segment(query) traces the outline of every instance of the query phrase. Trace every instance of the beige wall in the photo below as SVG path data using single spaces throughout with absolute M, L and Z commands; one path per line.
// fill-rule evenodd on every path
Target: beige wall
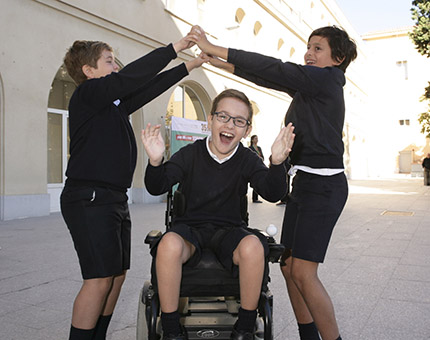
M 4 4 L 0 13 L 0 75 L 2 81 L 0 101 L 0 126 L 1 130 L 0 161 L 0 219 L 5 219 L 48 214 L 50 209 L 47 185 L 47 109 L 50 87 L 67 49 L 75 39 L 101 40 L 108 42 L 114 49 L 116 57 L 124 65 L 156 48 L 178 40 L 189 31 L 192 24 L 201 24 L 217 44 L 255 51 L 302 64 L 308 36 L 312 30 L 323 25 L 340 24 L 357 40 L 359 47 L 359 58 L 348 69 L 345 91 L 347 104 L 345 142 L 348 151 L 345 155 L 348 175 L 360 176 L 369 174 L 362 157 L 368 157 L 369 142 L 368 131 L 364 123 L 370 113 L 363 109 L 369 95 L 365 87 L 366 52 L 361 40 L 333 0 L 128 0 L 120 2 L 111 0 L 79 0 L 71 1 L 43 0 L 3 0 Z M 221 91 L 231 87 L 244 91 L 257 106 L 259 111 L 254 120 L 253 134 L 257 134 L 264 152 L 268 158 L 275 131 L 280 128 L 291 98 L 280 92 L 267 90 L 207 65 L 192 72 L 183 82 L 194 85 L 205 94 L 207 103 Z M 133 115 L 132 122 L 137 139 L 147 122 L 162 123 L 173 87 Z M 143 174 L 147 159 L 138 139 L 139 150 L 138 163 L 134 178 L 132 194 L 133 202 L 152 201 L 144 189 Z M 196 47 L 179 54 L 178 58 L 170 64 L 169 68 L 193 57 L 198 51 Z M 234 20 L 237 8 L 242 8 L 246 13 L 240 25 Z M 254 26 L 257 21 L 263 26 L 258 34 L 254 35 Z M 284 43 L 279 49 L 280 38 Z

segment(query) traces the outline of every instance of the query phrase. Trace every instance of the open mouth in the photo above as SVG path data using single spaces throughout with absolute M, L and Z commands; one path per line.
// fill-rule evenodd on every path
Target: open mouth
M 233 140 L 234 136 L 233 134 L 225 132 L 221 132 L 220 135 L 220 139 L 222 143 L 228 144 Z

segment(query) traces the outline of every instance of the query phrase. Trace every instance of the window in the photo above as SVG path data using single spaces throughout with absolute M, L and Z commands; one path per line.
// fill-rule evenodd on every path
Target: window
M 166 145 L 165 154 L 166 159 L 170 158 L 170 144 L 171 122 L 171 118 L 172 116 L 201 121 L 207 121 L 207 117 L 205 107 L 210 107 L 210 99 L 205 92 L 204 94 L 201 89 L 193 88 L 188 85 L 180 85 L 175 88 L 169 100 L 165 120 L 165 141 Z
M 242 8 L 238 8 L 236 12 L 235 19 L 235 21 L 239 24 L 241 23 L 245 15 L 245 11 Z
M 69 148 L 69 139 L 67 126 L 68 124 L 68 112 L 63 110 L 48 109 L 48 183 L 53 184 L 62 184 L 64 180 L 65 165 L 69 156 L 68 152 Z
M 254 25 L 254 35 L 257 36 L 262 27 L 262 24 L 258 21 L 256 21 Z
M 396 64 L 397 66 L 400 70 L 400 75 L 406 80 L 408 80 L 408 72 L 407 61 L 397 61 Z
M 410 120 L 408 119 L 401 119 L 400 121 L 399 119 L 399 124 L 402 126 L 406 125 L 407 126 L 411 125 L 410 124 Z
M 170 123 L 170 117 L 173 116 L 196 120 L 206 121 L 206 114 L 203 106 L 194 90 L 190 87 L 186 85 L 182 85 L 177 87 L 176 87 L 169 101 L 166 119 L 166 123 Z

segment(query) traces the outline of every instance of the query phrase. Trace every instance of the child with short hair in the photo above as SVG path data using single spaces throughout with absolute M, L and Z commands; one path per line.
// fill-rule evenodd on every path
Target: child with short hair
M 194 45 L 187 36 L 173 44 L 156 49 L 119 70 L 111 47 L 105 42 L 76 40 L 66 54 L 64 60 L 68 73 L 78 85 L 70 100 L 69 108 L 70 156 L 66 173 L 67 179 L 61 197 L 61 209 L 64 219 L 71 234 L 79 260 L 83 279 L 83 283 L 74 303 L 71 329 L 69 340 L 86 339 L 100 340 L 105 339 L 108 326 L 130 263 L 130 241 L 131 225 L 126 193 L 131 184 L 136 164 L 137 148 L 134 134 L 128 116 L 165 91 L 184 77 L 193 69 L 200 66 L 204 61 L 203 57 L 196 58 L 166 71 L 159 73 L 169 62 L 177 57 L 177 53 Z
M 345 83 L 345 71 L 348 66 L 357 56 L 356 45 L 344 30 L 335 26 L 322 27 L 313 31 L 308 39 L 307 50 L 304 56 L 305 65 L 300 65 L 255 53 L 217 46 L 209 42 L 202 28 L 195 25 L 192 32 L 192 38 L 205 53 L 213 57 L 210 62 L 215 66 L 222 68 L 259 85 L 285 92 L 293 98 L 285 117 L 285 124 L 293 122 L 297 136 L 289 158 L 291 166 L 290 174 L 295 174 L 292 191 L 288 198 L 283 224 L 282 241 L 287 250 L 283 259 L 282 272 L 286 281 L 289 295 L 298 324 L 301 339 L 311 340 L 320 339 L 318 332 L 324 340 L 341 339 L 336 320 L 332 301 L 318 277 L 318 265 L 323 262 L 332 232 L 347 200 L 348 188 L 344 173 L 342 132 L 345 115 L 343 87 Z
M 214 250 L 217 257 L 224 267 L 239 275 L 241 303 L 238 319 L 232 332 L 231 339 L 240 340 L 253 340 L 256 317 L 256 311 L 262 286 L 265 262 L 268 248 L 247 226 L 241 215 L 241 198 L 246 195 L 249 182 L 267 201 L 276 202 L 286 193 L 285 171 L 283 163 L 290 151 L 294 138 L 292 123 L 283 128 L 272 145 L 271 165 L 268 169 L 258 155 L 240 143 L 241 139 L 247 137 L 251 131 L 252 106 L 246 95 L 236 90 L 230 89 L 222 92 L 214 99 L 208 122 L 211 136 L 182 148 L 167 161 L 163 163 L 165 144 L 159 131 L 160 125 L 153 126 L 149 125 L 142 132 L 142 141 L 149 158 L 145 176 L 146 189 L 153 195 L 165 194 L 175 183 L 180 183 L 182 193 L 185 197 L 186 205 L 184 214 L 173 221 L 173 225 L 163 236 L 156 251 L 155 258 L 158 287 L 162 314 L 163 340 L 184 340 L 188 337 L 179 322 L 178 308 L 182 266 L 186 261 L 193 265 L 199 260 L 202 248 L 209 245 L 214 234 L 223 229 L 223 235 Z

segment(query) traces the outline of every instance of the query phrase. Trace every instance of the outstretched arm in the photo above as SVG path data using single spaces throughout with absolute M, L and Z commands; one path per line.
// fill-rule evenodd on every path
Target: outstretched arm
M 194 42 L 191 38 L 192 29 L 186 36 L 182 38 L 177 42 L 173 44 L 174 50 L 178 53 L 186 49 L 190 48 L 195 45 L 195 40 Z
M 291 150 L 294 140 L 295 135 L 293 132 L 295 127 L 290 122 L 286 127 L 282 128 L 280 132 L 274 142 L 271 148 L 272 155 L 271 156 L 271 163 L 275 165 L 281 164 L 285 161 L 289 154 Z
M 228 53 L 228 49 L 217 45 L 215 45 L 208 41 L 206 34 L 200 26 L 196 25 L 192 27 L 189 36 L 190 40 L 197 44 L 200 49 L 208 55 L 221 58 L 227 61 Z
M 194 69 L 200 67 L 203 63 L 211 61 L 210 60 L 210 59 L 203 51 L 199 56 L 185 63 L 188 73 L 189 73 Z
M 155 167 L 159 166 L 162 162 L 165 149 L 165 143 L 160 133 L 160 129 L 161 125 L 160 124 L 153 126 L 148 122 L 146 129 L 142 130 L 141 137 L 145 150 L 149 158 L 150 164 Z
M 218 68 L 223 69 L 231 73 L 234 73 L 235 69 L 235 66 L 232 64 L 224 61 L 216 57 L 210 56 L 208 58 L 208 62 L 212 65 Z

